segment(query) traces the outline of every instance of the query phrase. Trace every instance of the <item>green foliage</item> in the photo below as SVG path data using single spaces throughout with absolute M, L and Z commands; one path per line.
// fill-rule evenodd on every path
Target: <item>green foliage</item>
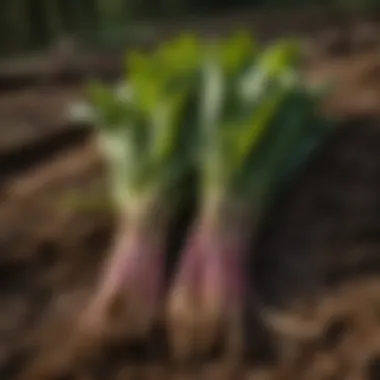
M 299 65 L 301 61 L 300 49 L 296 41 L 280 41 L 262 50 L 256 48 L 244 56 L 238 47 L 245 44 L 236 43 L 234 69 L 231 75 L 225 73 L 227 54 L 215 54 L 215 50 L 206 49 L 210 52 L 202 67 L 203 72 L 201 90 L 201 135 L 200 142 L 204 145 L 199 163 L 203 174 L 202 179 L 204 188 L 223 189 L 228 192 L 241 191 L 252 194 L 273 194 L 295 175 L 300 167 L 323 141 L 325 136 L 333 129 L 325 127 L 325 120 L 317 113 L 321 98 L 321 91 L 305 84 L 300 74 Z M 223 49 L 230 49 L 229 44 L 219 46 Z M 244 37 L 240 36 L 237 40 L 243 41 Z
M 116 198 L 123 200 L 128 192 L 132 195 L 165 188 L 181 175 L 191 163 L 199 168 L 201 186 L 205 189 L 225 189 L 229 191 L 242 191 L 254 194 L 263 193 L 274 194 L 297 173 L 300 167 L 323 141 L 330 128 L 325 128 L 325 121 L 318 115 L 318 106 L 324 93 L 304 83 L 299 73 L 300 49 L 294 40 L 280 41 L 263 49 L 245 33 L 239 32 L 223 42 L 200 42 L 193 36 L 185 35 L 162 46 L 152 53 L 132 53 L 127 56 L 126 76 L 118 90 L 111 90 L 96 82 L 89 86 L 89 92 L 96 116 L 101 145 L 108 160 Z
M 110 173 L 115 195 L 118 200 L 124 199 L 128 191 L 133 198 L 138 194 L 160 191 L 175 182 L 182 174 L 187 164 L 187 142 L 185 125 L 193 123 L 195 112 L 191 108 L 191 98 L 194 94 L 194 86 L 197 66 L 199 61 L 200 46 L 197 40 L 190 36 L 184 36 L 179 39 L 168 43 L 151 53 L 144 54 L 135 52 L 128 55 L 125 77 L 117 89 L 111 89 L 99 83 L 93 83 L 87 88 L 92 105 L 102 149 L 108 159 Z

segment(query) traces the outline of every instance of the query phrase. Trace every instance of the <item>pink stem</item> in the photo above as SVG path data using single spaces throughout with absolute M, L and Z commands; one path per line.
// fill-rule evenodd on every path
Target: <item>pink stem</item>
M 111 301 L 113 296 L 121 294 L 125 291 L 144 297 L 145 302 L 156 302 L 159 295 L 162 289 L 163 276 L 164 256 L 166 252 L 166 236 L 162 228 L 154 229 L 143 226 L 127 226 L 122 229 L 117 237 L 116 244 L 108 262 L 105 267 L 98 291 L 97 297 L 101 303 Z
M 183 253 L 183 257 L 177 277 L 177 285 L 190 287 L 193 293 L 211 300 L 218 300 L 222 303 L 221 307 L 227 310 L 241 307 L 247 286 L 247 276 L 246 272 L 250 230 L 248 219 L 236 215 L 230 218 L 220 218 L 214 222 L 210 223 L 210 218 L 205 217 L 200 220 L 189 236 L 188 243 Z
M 223 297 L 224 305 L 227 309 L 239 307 L 243 301 L 245 295 L 246 285 L 246 259 L 248 251 L 247 243 L 243 234 L 231 234 L 227 231 L 223 233 L 217 231 L 213 237 L 213 247 L 204 251 L 205 283 L 205 291 L 209 291 L 216 296 Z

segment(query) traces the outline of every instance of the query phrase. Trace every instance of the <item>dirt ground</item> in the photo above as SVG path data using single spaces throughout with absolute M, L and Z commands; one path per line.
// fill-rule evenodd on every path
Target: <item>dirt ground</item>
M 316 81 L 333 76 L 337 81 L 337 90 L 326 103 L 325 112 L 339 118 L 340 130 L 294 185 L 279 201 L 263 228 L 257 244 L 252 276 L 263 310 L 247 322 L 248 353 L 240 364 L 226 358 L 209 360 L 180 366 L 169 359 L 163 339 L 155 338 L 143 347 L 119 345 L 101 347 L 93 359 L 79 365 L 76 360 L 62 361 L 60 349 L 65 346 L 70 329 L 93 286 L 94 280 L 104 258 L 114 229 L 114 217 L 110 209 L 93 207 L 92 202 L 105 195 L 102 163 L 88 129 L 67 122 L 65 111 L 68 104 L 80 96 L 82 88 L 71 79 L 57 74 L 68 63 L 46 65 L 35 81 L 27 81 L 19 72 L 10 74 L 5 64 L 0 67 L 0 126 L 0 379 L 47 380 L 211 379 L 368 380 L 380 379 L 380 30 L 380 17 L 350 19 L 305 15 L 283 16 L 283 24 L 271 16 L 255 15 L 235 20 L 235 26 L 250 22 L 263 38 L 303 31 L 311 55 L 307 69 L 308 80 Z M 79 207 L 72 199 L 88 199 L 88 207 Z M 225 20 L 219 24 L 214 19 L 205 29 L 220 28 Z M 87 67 L 82 62 L 81 70 L 86 74 Z M 113 70 L 121 65 L 116 61 Z

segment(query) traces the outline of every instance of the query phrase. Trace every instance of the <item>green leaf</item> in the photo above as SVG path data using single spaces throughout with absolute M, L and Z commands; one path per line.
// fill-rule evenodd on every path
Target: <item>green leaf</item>
M 276 184 L 280 186 L 283 181 L 277 180 L 285 175 L 292 176 L 301 165 L 300 160 L 306 160 L 323 139 L 325 135 L 317 129 L 319 117 L 316 112 L 317 106 L 325 94 L 303 84 L 299 66 L 301 56 L 299 43 L 291 40 L 281 41 L 268 47 L 263 52 L 258 52 L 257 48 L 250 50 L 245 39 L 239 48 L 239 37 L 230 39 L 219 47 L 220 55 L 211 49 L 208 55 L 211 63 L 202 78 L 201 117 L 202 134 L 206 147 L 202 167 L 205 183 L 238 189 L 238 187 L 259 189 L 268 193 L 270 184 Z
M 223 67 L 227 74 L 230 74 L 242 69 L 248 60 L 252 60 L 254 56 L 257 51 L 257 47 L 255 41 L 251 37 L 249 33 L 241 31 L 233 35 L 222 44 L 220 50 L 220 57 L 221 63 Z
M 281 41 L 261 50 L 247 32 L 238 32 L 222 42 L 203 43 L 193 35 L 188 34 L 172 40 L 150 53 L 132 53 L 127 56 L 126 69 L 131 96 L 119 96 L 101 84 L 94 84 L 91 90 L 91 97 L 98 110 L 102 136 L 107 141 L 111 181 L 115 189 L 114 194 L 120 201 L 128 195 L 163 190 L 180 177 L 194 152 L 201 174 L 201 186 L 219 186 L 232 191 L 254 187 L 264 192 L 273 194 L 291 177 L 298 171 L 302 161 L 306 161 L 325 137 L 321 129 L 316 109 L 324 94 L 304 85 L 298 70 L 301 56 L 299 43 L 292 40 Z
M 173 95 L 158 106 L 152 120 L 154 130 L 153 133 L 154 137 L 152 151 L 157 160 L 162 161 L 169 159 L 175 148 L 179 130 L 181 127 L 181 118 L 183 114 L 186 100 L 186 92 Z
M 269 97 L 263 99 L 260 104 L 255 110 L 254 114 L 244 123 L 242 128 L 236 139 L 232 166 L 236 169 L 242 166 L 247 159 L 249 154 L 259 145 L 263 136 L 269 128 L 271 119 L 274 117 L 276 111 L 284 96 L 284 91 L 279 91 L 273 94 Z
M 104 131 L 106 130 L 111 131 L 120 127 L 128 119 L 136 117 L 136 112 L 131 102 L 129 101 L 124 101 L 117 96 L 115 92 L 98 82 L 90 82 L 87 87 L 87 93 L 89 94 L 90 102 L 96 107 L 97 111 L 98 121 L 97 125 Z
M 290 70 L 297 69 L 300 61 L 301 55 L 301 50 L 300 45 L 297 41 L 291 40 L 284 40 L 269 46 L 261 55 L 257 64 L 258 68 L 266 72 L 268 76 L 275 75 L 282 75 L 285 71 Z
M 127 54 L 126 59 L 126 75 L 133 75 L 137 73 L 146 71 L 148 69 L 149 65 L 149 58 L 145 55 L 140 52 L 136 51 L 132 51 Z
M 201 51 L 201 45 L 195 36 L 191 34 L 183 34 L 177 39 L 171 41 L 163 45 L 157 52 L 157 61 L 167 68 L 171 73 L 182 74 L 189 72 L 195 69 L 199 62 Z
M 255 161 L 253 166 L 256 173 L 256 178 L 252 177 L 252 183 L 254 187 L 264 189 L 268 197 L 276 195 L 287 184 L 291 181 L 301 168 L 305 166 L 311 156 L 321 144 L 327 136 L 333 129 L 327 128 L 324 119 L 317 114 L 317 109 L 318 101 L 314 94 L 308 88 L 293 88 L 288 93 L 286 98 L 278 110 L 272 123 L 272 131 L 262 145 L 260 154 L 255 157 Z

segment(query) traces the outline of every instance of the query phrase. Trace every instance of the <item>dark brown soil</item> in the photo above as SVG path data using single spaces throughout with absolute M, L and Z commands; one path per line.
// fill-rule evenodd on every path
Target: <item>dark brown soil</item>
M 81 85 L 65 85 L 52 79 L 25 83 L 10 80 L 0 97 L 0 378 L 29 380 L 108 379 L 207 379 L 372 380 L 380 378 L 380 84 L 380 41 L 379 24 L 375 19 L 368 23 L 350 20 L 349 38 L 339 40 L 343 23 L 329 21 L 313 27 L 310 15 L 286 16 L 267 36 L 280 35 L 298 27 L 313 34 L 311 56 L 307 71 L 309 80 L 315 81 L 332 75 L 338 79 L 337 90 L 326 104 L 325 112 L 340 118 L 341 129 L 288 192 L 281 198 L 264 226 L 256 248 L 252 277 L 262 309 L 247 320 L 248 356 L 239 365 L 227 358 L 204 361 L 178 367 L 167 355 L 163 338 L 155 338 L 144 347 L 108 346 L 99 348 L 92 359 L 79 363 L 75 355 L 67 356 L 71 327 L 91 290 L 114 229 L 114 218 L 110 210 L 92 205 L 81 207 L 69 200 L 99 200 L 105 194 L 102 163 L 90 134 L 85 127 L 68 124 L 65 115 L 65 106 L 81 94 Z M 258 25 L 265 25 L 265 16 L 254 15 Z M 269 24 L 274 25 L 273 18 L 267 16 Z M 221 26 L 214 20 L 216 31 Z

